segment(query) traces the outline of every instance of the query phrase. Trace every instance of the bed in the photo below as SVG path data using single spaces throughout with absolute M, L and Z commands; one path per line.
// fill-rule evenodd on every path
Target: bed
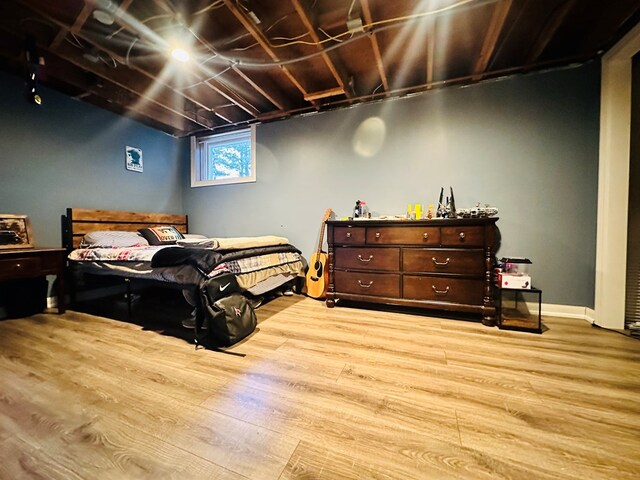
M 258 297 L 278 289 L 298 287 L 304 276 L 306 261 L 299 250 L 284 237 L 270 236 L 227 238 L 212 238 L 189 233 L 187 215 L 90 209 L 68 208 L 62 219 L 63 245 L 67 248 L 70 273 L 71 300 L 73 304 L 81 283 L 86 291 L 88 279 L 99 277 L 124 279 L 128 289 L 133 281 L 181 289 L 189 303 L 202 281 L 209 276 L 230 272 L 235 274 L 241 287 L 251 296 Z

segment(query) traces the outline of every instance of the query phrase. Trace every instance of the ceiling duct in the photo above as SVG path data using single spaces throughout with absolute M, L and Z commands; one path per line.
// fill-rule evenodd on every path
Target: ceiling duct
M 118 8 L 117 4 L 110 0 L 98 0 L 95 2 L 96 8 L 92 13 L 93 18 L 97 21 L 105 25 L 112 25 L 115 21 L 115 15 Z

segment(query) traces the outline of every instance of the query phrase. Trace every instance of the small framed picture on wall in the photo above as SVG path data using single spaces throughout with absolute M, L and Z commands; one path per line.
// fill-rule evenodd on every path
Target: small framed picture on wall
M 15 249 L 34 248 L 34 243 L 30 219 L 27 215 L 7 214 L 0 214 L 0 249 Z
M 136 147 L 126 146 L 125 150 L 126 168 L 128 170 L 138 172 L 143 172 L 143 159 L 142 150 Z

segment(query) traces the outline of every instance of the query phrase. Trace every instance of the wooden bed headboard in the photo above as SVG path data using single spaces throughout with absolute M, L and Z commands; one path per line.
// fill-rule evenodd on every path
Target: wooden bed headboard
M 173 226 L 182 233 L 188 233 L 188 215 L 177 214 L 134 212 L 94 209 L 68 208 L 66 215 L 62 219 L 62 245 L 69 250 L 78 247 L 84 234 L 94 231 L 136 231 L 141 228 L 156 226 Z

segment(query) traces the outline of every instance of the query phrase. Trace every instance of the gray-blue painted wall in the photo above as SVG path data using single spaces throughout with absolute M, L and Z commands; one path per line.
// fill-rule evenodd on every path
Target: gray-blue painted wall
M 0 159 L 0 213 L 28 214 L 31 218 L 34 237 L 39 246 L 61 246 L 60 217 L 68 207 L 183 213 L 182 195 L 183 189 L 180 173 L 181 163 L 188 161 L 188 154 L 174 138 L 130 119 L 116 115 L 46 88 L 41 88 L 43 104 L 38 106 L 27 103 L 23 96 L 24 81 L 20 78 L 0 72 L 0 124 L 1 128 Z M 125 149 L 127 145 L 143 149 L 144 173 L 125 170 Z
M 545 303 L 593 307 L 594 287 L 599 116 L 599 65 L 593 64 L 576 68 L 507 78 L 464 88 L 451 88 L 400 99 L 261 125 L 257 129 L 257 183 L 189 188 L 189 143 L 44 88 L 44 104 L 37 108 L 22 99 L 23 80 L 0 72 L 0 124 L 2 128 L 2 159 L 0 163 L 0 213 L 23 213 L 31 215 L 35 238 L 40 245 L 60 245 L 60 217 L 68 206 L 77 207 L 188 213 L 191 231 L 220 236 L 275 234 L 287 236 L 308 258 L 316 248 L 322 214 L 329 206 L 339 215 L 349 215 L 356 199 L 365 200 L 375 213 L 404 214 L 407 202 L 435 203 L 441 186 L 454 188 L 458 208 L 486 202 L 498 208 L 502 243 L 498 255 L 522 255 L 533 259 L 533 280 L 543 289 Z M 128 145 L 143 149 L 144 173 L 128 172 L 124 166 L 124 147 Z
M 599 65 L 595 63 L 582 67 L 507 78 L 463 88 L 451 88 L 399 99 L 261 125 L 257 129 L 257 183 L 191 188 L 185 173 L 184 206 L 190 218 L 191 230 L 217 236 L 276 234 L 287 236 L 308 258 L 316 248 L 321 219 L 326 208 L 331 207 L 339 216 L 350 215 L 356 200 L 365 200 L 372 211 L 384 214 L 404 214 L 407 203 L 436 204 L 441 186 L 453 187 L 458 208 L 487 203 L 498 208 L 502 242 L 497 256 L 527 256 L 533 261 L 532 274 L 535 283 L 544 291 L 545 303 L 593 307 L 594 297 L 599 118 Z

